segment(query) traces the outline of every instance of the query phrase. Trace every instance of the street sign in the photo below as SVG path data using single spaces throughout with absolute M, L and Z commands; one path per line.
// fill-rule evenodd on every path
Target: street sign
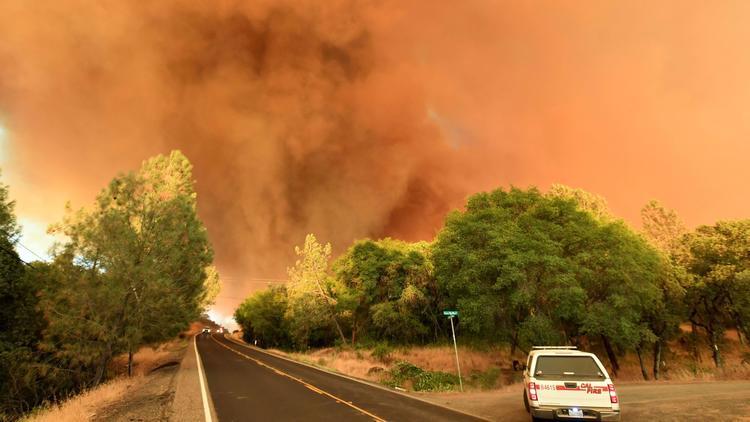
M 459 359 L 458 355 L 454 324 L 453 318 L 458 315 L 458 310 L 443 310 L 443 314 L 448 317 L 451 325 L 452 336 L 453 340 L 456 360 L 457 370 L 460 386 L 461 391 L 463 392 L 463 387 L 461 375 Z

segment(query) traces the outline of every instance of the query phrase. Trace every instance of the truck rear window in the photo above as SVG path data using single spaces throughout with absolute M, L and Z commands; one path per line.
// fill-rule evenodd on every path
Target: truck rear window
M 593 380 L 604 379 L 604 375 L 594 359 L 588 356 L 539 356 L 536 361 L 536 365 L 534 371 L 534 377 L 542 379 L 576 379 Z

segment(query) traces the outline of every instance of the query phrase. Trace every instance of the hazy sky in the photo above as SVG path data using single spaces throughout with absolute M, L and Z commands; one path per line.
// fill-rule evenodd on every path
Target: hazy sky
M 149 5 L 136 1 L 43 1 L 7 0 L 0 3 L 0 121 L 0 162 L 25 229 L 24 243 L 41 253 L 47 248 L 43 227 L 61 217 L 65 201 L 85 206 L 115 173 L 132 169 L 150 155 L 180 148 L 195 164 L 200 212 L 207 224 L 225 283 L 216 309 L 227 314 L 249 291 L 266 286 L 255 278 L 283 278 L 295 244 L 311 231 L 339 252 L 357 238 L 391 236 L 412 239 L 432 239 L 446 211 L 461 205 L 468 194 L 497 187 L 566 184 L 605 195 L 613 211 L 638 226 L 638 210 L 652 197 L 675 209 L 690 226 L 749 216 L 750 89 L 750 2 L 742 1 L 518 1 L 408 2 L 390 1 L 162 1 Z

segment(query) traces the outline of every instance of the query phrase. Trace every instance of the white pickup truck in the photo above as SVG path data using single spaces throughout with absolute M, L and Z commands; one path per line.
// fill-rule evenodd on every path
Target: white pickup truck
M 574 346 L 535 346 L 529 354 L 524 375 L 524 404 L 533 421 L 542 420 L 571 420 L 620 421 L 620 403 L 613 384 L 606 370 L 595 354 L 578 351 Z

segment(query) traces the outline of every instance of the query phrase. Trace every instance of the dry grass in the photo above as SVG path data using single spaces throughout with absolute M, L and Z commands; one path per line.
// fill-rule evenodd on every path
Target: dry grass
M 456 367 L 455 352 L 453 346 L 430 346 L 397 350 L 393 354 L 393 359 L 407 361 L 423 369 L 433 371 L 454 372 Z M 512 362 L 508 349 L 500 347 L 491 349 L 485 352 L 458 346 L 458 352 L 460 365 L 463 373 L 468 374 L 474 372 L 484 372 L 493 367 L 509 367 Z
M 52 422 L 83 421 L 90 420 L 97 410 L 101 409 L 114 402 L 119 401 L 130 387 L 143 381 L 143 376 L 162 366 L 179 362 L 183 351 L 187 344 L 187 339 L 177 339 L 154 348 L 144 347 L 134 354 L 133 378 L 122 376 L 104 384 L 75 396 L 57 405 L 51 405 L 36 412 L 25 420 L 37 422 Z M 123 355 L 116 358 L 112 364 L 115 373 L 123 375 L 127 373 L 127 355 Z
M 389 370 L 395 362 L 403 360 L 430 371 L 439 371 L 452 373 L 456 371 L 454 349 L 449 346 L 428 346 L 399 349 L 393 352 L 388 362 L 383 362 L 373 357 L 371 350 L 359 350 L 328 348 L 318 349 L 304 353 L 284 352 L 274 349 L 270 351 L 310 364 L 323 367 L 344 374 L 376 382 L 381 382 L 385 371 Z M 472 349 L 459 347 L 459 355 L 462 371 L 466 375 L 476 372 L 484 372 L 493 367 L 508 366 L 508 349 L 499 348 L 488 351 L 477 351 Z
M 57 405 L 53 405 L 39 410 L 23 420 L 27 422 L 73 422 L 86 421 L 92 419 L 97 410 L 121 399 L 129 388 L 142 381 L 140 377 L 134 377 L 130 378 L 119 378 L 87 391 Z
M 348 375 L 376 382 L 381 382 L 385 371 L 389 370 L 396 361 L 407 361 L 425 370 L 454 373 L 456 369 L 453 347 L 445 345 L 394 349 L 387 364 L 371 356 L 371 350 L 360 350 L 325 348 L 302 353 L 292 353 L 272 350 L 296 360 L 319 366 Z M 721 349 L 725 367 L 716 369 L 706 346 L 702 346 L 701 360 L 696 365 L 691 354 L 684 345 L 677 340 L 670 345 L 671 354 L 665 357 L 668 366 L 662 369 L 662 381 L 694 381 L 731 380 L 750 379 L 750 364 L 742 364 L 742 353 L 748 349 L 728 336 Z M 467 379 L 472 374 L 484 373 L 493 368 L 502 368 L 503 375 L 497 386 L 519 380 L 520 376 L 510 370 L 512 360 L 508 348 L 500 347 L 481 351 L 466 347 L 458 347 L 462 373 Z M 636 354 L 629 354 L 619 358 L 621 368 L 616 378 L 618 382 L 627 381 L 633 382 L 644 381 Z M 652 363 L 651 354 L 645 353 L 644 361 L 650 376 Z M 603 351 L 594 350 L 608 368 L 609 363 Z M 373 368 L 383 368 L 382 372 Z
M 272 349 L 271 351 L 299 361 L 329 369 L 344 374 L 376 382 L 381 382 L 385 371 L 389 370 L 396 361 L 407 361 L 425 370 L 454 373 L 456 369 L 453 347 L 449 345 L 402 348 L 395 348 L 388 363 L 372 357 L 372 350 L 359 350 L 328 348 L 313 350 L 304 353 L 288 352 Z M 683 337 L 669 344 L 669 354 L 665 351 L 666 368 L 662 368 L 661 379 L 665 381 L 690 381 L 743 380 L 750 379 L 750 364 L 743 364 L 743 353 L 748 353 L 748 346 L 739 345 L 737 334 L 730 329 L 726 334 L 722 348 L 724 367 L 719 369 L 715 368 L 707 345 L 701 345 L 700 361 L 696 364 L 687 344 L 690 329 L 687 325 L 683 327 Z M 502 389 L 506 387 L 502 385 L 519 380 L 521 374 L 510 371 L 512 360 L 508 347 L 498 347 L 480 351 L 467 347 L 458 346 L 462 374 L 467 378 L 474 374 L 484 373 L 493 368 L 501 368 L 503 372 L 502 378 L 495 387 Z M 643 380 L 637 356 L 633 353 L 618 358 L 621 368 L 616 378 L 618 382 L 638 382 Z M 652 358 L 649 353 L 644 353 L 644 363 L 651 377 Z M 592 350 L 608 368 L 609 364 L 604 350 Z M 234 333 L 233 337 L 242 340 L 241 333 Z M 521 356 L 517 354 L 516 359 L 523 360 Z
M 144 347 L 134 354 L 133 371 L 133 375 L 147 375 L 155 369 L 168 364 L 177 363 L 180 361 L 184 349 L 188 343 L 188 339 L 178 339 L 165 343 L 155 348 L 149 347 Z M 117 374 L 127 374 L 127 355 L 121 355 L 116 358 L 113 363 L 113 368 Z

